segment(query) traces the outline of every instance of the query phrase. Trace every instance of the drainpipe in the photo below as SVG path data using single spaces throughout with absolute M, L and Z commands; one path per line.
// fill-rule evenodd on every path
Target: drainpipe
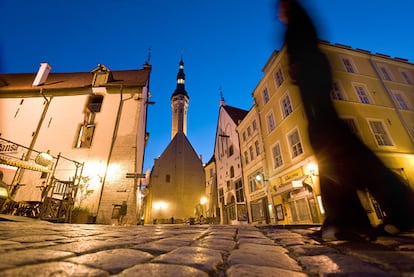
M 46 102 L 44 107 L 42 113 L 35 131 L 34 132 L 31 142 L 28 148 L 28 150 L 24 158 L 24 161 L 29 161 L 32 151 L 34 148 L 39 134 L 45 118 L 49 107 L 53 98 L 51 95 L 50 99 L 47 99 L 43 92 L 43 88 L 40 89 L 40 94 L 42 95 Z M 18 190 L 18 186 L 23 177 L 23 176 L 25 169 L 21 168 L 20 167 L 13 181 L 12 195 L 11 196 L 13 199 L 16 194 Z
M 102 185 L 99 198 L 97 210 L 97 217 L 99 214 L 104 188 L 108 171 L 108 169 L 112 155 L 112 154 L 116 140 L 121 118 L 123 105 L 125 101 L 132 99 L 133 99 L 133 96 L 129 97 L 130 98 L 123 99 L 123 85 L 121 85 L 120 88 L 120 97 L 115 124 L 115 125 L 112 136 L 111 143 L 106 163 L 105 172 L 102 181 Z M 136 183 L 136 178 L 135 181 Z
M 377 69 L 372 60 L 372 55 L 370 55 L 369 61 L 371 65 L 374 70 L 377 77 L 380 81 L 395 110 L 400 120 L 412 142 L 414 142 L 414 135 L 408 130 L 410 129 L 407 123 L 401 113 L 393 98 L 392 94 L 381 77 Z

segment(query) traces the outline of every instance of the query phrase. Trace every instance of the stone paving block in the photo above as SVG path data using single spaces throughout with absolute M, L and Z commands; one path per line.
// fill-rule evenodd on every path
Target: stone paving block
M 135 277 L 139 276 L 152 277 L 170 277 L 174 276 L 185 277 L 207 277 L 209 276 L 206 272 L 187 266 L 171 264 L 158 264 L 148 263 L 146 264 L 140 264 L 125 270 L 120 273 L 116 275 L 111 275 L 118 277 Z
M 239 245 L 239 249 L 242 250 L 251 250 L 253 251 L 259 249 L 263 252 L 273 252 L 286 253 L 290 252 L 285 248 L 277 245 L 276 244 L 272 245 L 258 245 L 254 243 L 243 243 Z
M 173 237 L 171 238 L 166 238 L 158 240 L 153 242 L 141 244 L 140 245 L 132 246 L 131 248 L 149 252 L 155 255 L 162 254 L 184 246 L 189 246 L 193 242 L 187 238 L 179 238 Z
M 173 264 L 179 264 L 186 265 L 200 269 L 204 271 L 212 272 L 216 272 L 218 270 L 218 266 L 223 263 L 222 255 L 219 251 L 205 248 L 197 247 L 182 247 L 162 255 L 152 260 L 152 262 L 166 263 Z
M 82 255 L 77 257 L 66 259 L 66 261 L 78 264 L 88 265 L 88 266 L 102 269 L 112 274 L 116 274 L 126 268 L 128 268 L 137 264 L 146 262 L 153 258 L 151 254 L 137 250 L 127 249 L 116 249 L 112 250 L 108 250 L 102 251 L 95 253 Z
M 30 249 L 24 250 L 15 251 L 11 253 L 0 253 L 0 260 L 2 263 L 15 265 L 19 266 L 20 265 L 32 264 L 42 262 L 53 260 L 62 259 L 74 256 L 74 254 L 70 252 L 52 250 L 42 249 Z
M 250 243 L 252 243 L 264 245 L 275 245 L 274 241 L 266 237 L 255 238 L 251 237 L 242 237 L 237 240 L 239 244 Z
M 338 251 L 332 248 L 326 246 L 320 245 L 297 245 L 288 248 L 290 253 L 295 256 L 297 257 L 302 256 L 313 256 L 325 254 L 338 253 Z
M 90 268 L 83 265 L 78 265 L 70 263 L 64 262 L 51 262 L 47 263 L 32 265 L 28 265 L 16 268 L 3 271 L 0 273 L 2 277 L 49 277 L 54 276 L 58 277 L 71 276 L 76 276 L 105 277 L 110 275 L 106 272 L 99 269 Z
M 291 258 L 286 254 L 287 250 L 281 247 L 277 246 L 272 246 L 262 245 L 258 246 L 250 245 L 247 247 L 243 247 L 243 244 L 239 249 L 232 251 L 227 261 L 229 265 L 243 264 L 247 264 L 259 266 L 264 266 L 275 267 L 295 271 L 301 271 L 301 267 L 297 263 L 296 261 Z
M 355 258 L 354 257 L 341 254 L 336 254 L 332 254 L 312 256 L 308 256 L 298 257 L 298 262 L 301 264 L 305 271 L 312 275 L 330 273 L 364 273 L 367 277 L 370 274 L 381 274 L 386 273 L 378 267 L 365 262 Z
M 361 249 L 355 249 L 349 252 L 350 254 L 364 260 L 368 261 L 372 263 L 378 264 L 388 269 L 405 272 L 412 272 L 414 277 L 414 252 L 408 251 L 373 251 Z
M 81 254 L 99 251 L 102 250 L 114 248 L 119 244 L 117 243 L 98 240 L 95 240 L 91 239 L 93 240 L 77 241 L 75 242 L 56 245 L 49 247 L 46 248 L 52 250 L 66 251 L 70 251 L 77 254 Z
M 227 277 L 241 277 L 239 276 L 248 277 L 264 277 L 262 276 L 271 277 L 305 277 L 309 275 L 300 272 L 292 271 L 273 267 L 261 266 L 247 265 L 239 264 L 230 267 L 226 272 Z
M 53 235 L 42 235 L 36 234 L 38 235 L 29 234 L 31 235 L 25 236 L 14 237 L 10 239 L 11 241 L 22 242 L 26 243 L 29 242 L 39 242 L 50 241 L 63 240 L 67 238 L 65 236 Z
M 190 246 L 196 247 L 200 247 L 212 249 L 221 251 L 222 252 L 228 252 L 232 250 L 236 247 L 236 242 L 235 242 L 231 240 L 220 239 L 216 239 L 210 236 L 195 242 Z
M 305 243 L 303 237 L 297 237 L 299 238 L 294 237 L 292 238 L 287 238 L 281 239 L 277 241 L 278 243 L 279 244 L 285 247 L 287 247 L 297 245 L 304 245 Z
M 256 229 L 244 229 L 242 228 L 238 230 L 237 238 L 267 238 L 263 233 Z

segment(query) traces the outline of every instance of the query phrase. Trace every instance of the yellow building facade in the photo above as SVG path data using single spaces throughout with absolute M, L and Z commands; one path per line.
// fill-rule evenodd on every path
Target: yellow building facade
M 255 140 L 262 141 L 263 150 L 259 157 L 248 164 L 244 158 L 243 168 L 245 177 L 246 191 L 248 195 L 250 217 L 253 213 L 255 199 L 248 187 L 250 177 L 261 171 L 265 184 L 268 202 L 274 208 L 269 210 L 269 214 L 274 213 L 275 222 L 279 224 L 317 224 L 323 222 L 324 212 L 320 196 L 317 161 L 314 156 L 307 134 L 307 121 L 298 89 L 291 81 L 288 71 L 288 60 L 285 47 L 280 50 L 274 52 L 263 69 L 264 75 L 252 93 L 255 104 L 239 126 L 238 131 L 241 136 L 241 154 L 248 153 Z M 387 56 L 328 42 L 321 42 L 320 47 L 327 56 L 331 64 L 334 82 L 331 95 L 339 115 L 361 139 L 387 166 L 400 176 L 412 187 L 414 186 L 414 65 L 406 60 Z M 383 212 L 367 191 L 360 191 L 360 198 L 373 224 L 379 223 Z M 254 122 L 260 122 L 260 134 L 251 137 L 249 142 L 243 143 L 243 133 L 247 133 L 249 127 L 253 126 Z

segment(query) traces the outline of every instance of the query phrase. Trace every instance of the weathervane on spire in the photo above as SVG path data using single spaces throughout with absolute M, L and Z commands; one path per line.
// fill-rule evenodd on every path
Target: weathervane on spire
M 151 57 L 151 47 L 149 47 L 148 50 L 147 59 L 146 63 L 149 64 Z
M 225 106 L 225 102 L 222 89 L 221 85 L 218 89 L 220 94 L 220 106 Z

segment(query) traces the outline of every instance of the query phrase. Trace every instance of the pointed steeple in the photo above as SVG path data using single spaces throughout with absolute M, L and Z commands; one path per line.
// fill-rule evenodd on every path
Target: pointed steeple
M 187 93 L 185 89 L 185 82 L 184 63 L 182 59 L 182 57 L 179 64 L 179 70 L 177 74 L 177 77 L 176 82 L 177 86 L 172 96 L 173 97 L 177 95 L 183 95 L 189 98 Z
M 184 63 L 181 57 L 179 65 L 179 70 L 177 75 L 176 88 L 174 92 L 171 97 L 172 107 L 172 126 L 171 139 L 173 139 L 177 133 L 182 133 L 187 134 L 187 112 L 189 100 L 189 97 L 185 89 L 185 82 Z

